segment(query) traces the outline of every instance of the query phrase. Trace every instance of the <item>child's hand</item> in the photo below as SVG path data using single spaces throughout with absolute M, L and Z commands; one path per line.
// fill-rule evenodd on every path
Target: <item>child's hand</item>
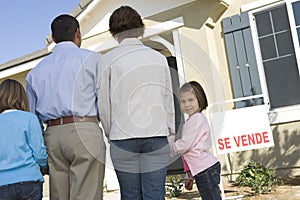
M 190 171 L 187 171 L 184 178 L 185 189 L 190 190 L 194 189 L 193 188 L 193 181 L 194 179 Z
M 190 190 L 194 189 L 193 188 L 193 179 L 186 179 L 184 180 L 185 188 L 185 189 Z
M 40 168 L 40 170 L 43 176 L 48 175 L 49 175 L 49 169 L 47 168 Z
M 169 143 L 170 145 L 170 143 L 174 143 L 175 141 L 175 135 L 169 135 L 167 138 Z

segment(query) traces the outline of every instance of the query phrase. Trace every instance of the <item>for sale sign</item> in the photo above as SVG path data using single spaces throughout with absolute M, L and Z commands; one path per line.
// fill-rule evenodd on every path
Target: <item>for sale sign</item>
M 265 105 L 258 105 L 260 106 L 255 106 L 226 111 L 222 112 L 212 113 L 211 119 L 212 131 L 215 137 L 215 143 L 217 150 L 218 154 L 222 154 L 266 147 L 274 146 L 273 136 L 271 130 L 266 107 Z

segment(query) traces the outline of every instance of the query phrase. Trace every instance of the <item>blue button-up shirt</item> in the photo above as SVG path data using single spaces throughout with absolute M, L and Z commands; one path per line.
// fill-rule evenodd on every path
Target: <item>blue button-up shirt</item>
M 96 84 L 100 68 L 100 54 L 86 49 L 82 49 L 78 47 L 72 42 L 61 42 L 56 45 L 52 53 L 44 58 L 38 65 L 29 72 L 26 78 L 26 90 L 31 112 L 35 113 L 44 123 L 49 120 L 71 115 L 82 116 L 98 116 L 97 99 L 97 89 Z

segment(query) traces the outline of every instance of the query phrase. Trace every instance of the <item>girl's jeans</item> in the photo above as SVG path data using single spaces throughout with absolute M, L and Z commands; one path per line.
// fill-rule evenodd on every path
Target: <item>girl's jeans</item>
M 42 188 L 43 183 L 39 181 L 31 181 L 27 182 L 21 182 L 7 185 L 1 186 L 0 187 L 0 200 L 42 200 L 42 196 L 43 186 Z
M 220 175 L 221 167 L 219 162 L 217 162 L 217 163 L 200 173 L 194 176 L 196 184 L 202 200 L 221 200 L 221 195 L 219 187 L 220 179 Z
M 112 140 L 110 144 L 112 161 L 116 172 L 120 187 L 122 200 L 165 200 L 165 182 L 170 152 L 167 137 L 152 137 L 150 138 L 142 138 L 119 140 Z

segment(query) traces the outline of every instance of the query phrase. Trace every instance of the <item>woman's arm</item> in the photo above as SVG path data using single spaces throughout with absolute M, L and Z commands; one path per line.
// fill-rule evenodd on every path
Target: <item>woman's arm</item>
M 106 136 L 109 140 L 109 135 L 111 127 L 111 109 L 110 92 L 111 94 L 110 87 L 110 66 L 105 64 L 103 60 L 101 60 L 100 65 L 102 66 L 101 70 L 102 69 L 99 73 L 98 81 L 97 85 L 98 91 L 98 100 L 99 118 L 100 120 Z

